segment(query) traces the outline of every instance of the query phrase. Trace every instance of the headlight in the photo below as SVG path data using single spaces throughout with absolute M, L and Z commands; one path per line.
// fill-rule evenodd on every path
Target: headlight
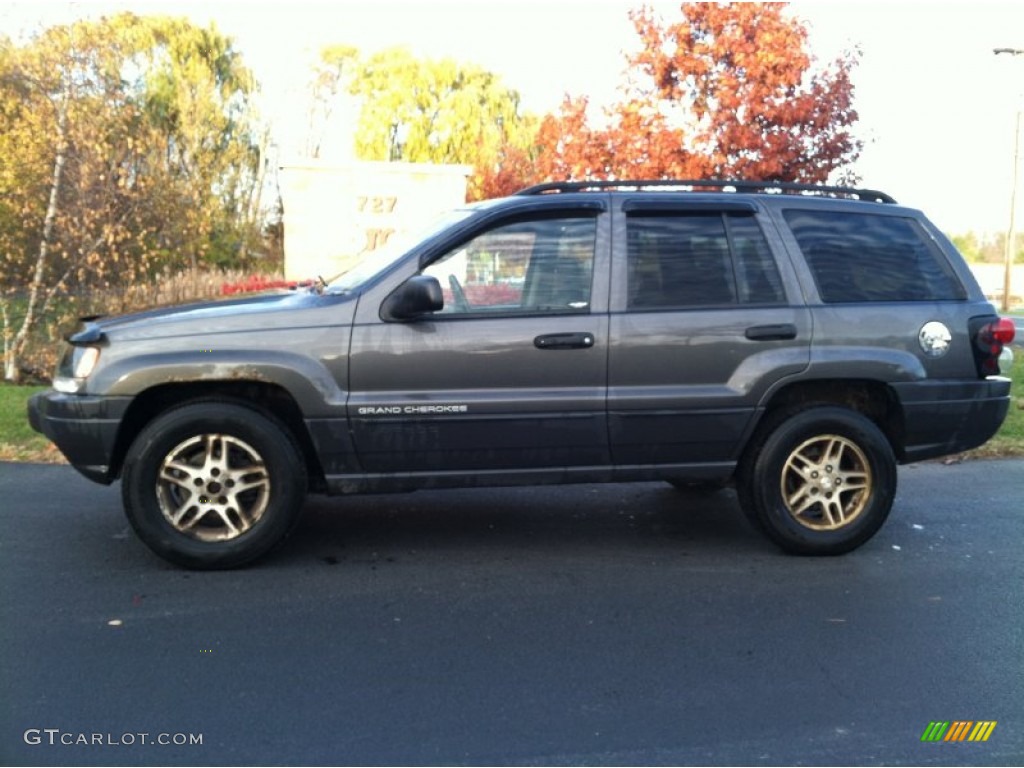
M 65 353 L 59 364 L 58 369 L 53 381 L 53 388 L 59 392 L 73 394 L 80 391 L 85 381 L 94 369 L 99 357 L 100 351 L 98 347 L 84 346 L 72 346 Z
M 84 379 L 88 377 L 92 372 L 99 357 L 99 349 L 95 347 L 75 347 L 72 357 L 72 369 L 74 378 Z

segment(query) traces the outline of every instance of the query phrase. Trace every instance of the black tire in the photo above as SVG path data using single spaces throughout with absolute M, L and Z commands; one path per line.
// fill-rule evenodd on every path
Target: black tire
M 842 407 L 820 406 L 771 416 L 746 453 L 737 479 L 737 491 L 745 513 L 770 539 L 787 552 L 808 555 L 832 555 L 850 552 L 871 538 L 887 519 L 895 496 L 897 481 L 897 465 L 891 446 L 877 425 L 862 414 Z
M 296 524 L 306 492 L 306 470 L 300 452 L 287 428 L 266 415 L 239 404 L 222 401 L 205 401 L 184 405 L 158 416 L 141 431 L 127 453 L 122 475 L 122 494 L 126 515 L 137 534 L 155 553 L 174 564 L 195 569 L 222 569 L 240 566 L 265 554 L 284 539 Z

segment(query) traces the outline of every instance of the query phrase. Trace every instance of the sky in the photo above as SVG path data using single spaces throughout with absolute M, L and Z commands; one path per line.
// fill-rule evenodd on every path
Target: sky
M 861 118 L 855 131 L 867 143 L 855 168 L 864 186 L 884 190 L 906 205 L 922 209 L 945 232 L 1004 232 L 1009 222 L 1016 112 L 1024 107 L 1024 56 L 994 55 L 993 48 L 1024 48 L 1024 2 L 895 2 L 794 2 L 790 10 L 809 24 L 811 51 L 824 62 L 856 46 L 863 53 L 855 74 L 855 105 Z M 187 16 L 200 25 L 212 22 L 231 38 L 263 86 L 264 112 L 272 121 L 283 153 L 296 144 L 310 64 L 322 46 L 346 42 L 368 52 L 403 44 L 419 54 L 476 63 L 496 73 L 521 95 L 525 108 L 541 113 L 556 108 L 564 93 L 590 95 L 593 103 L 613 99 L 625 67 L 624 53 L 637 43 L 626 13 L 638 0 L 258 0 L 0 0 L 0 32 L 16 39 L 42 26 L 121 10 Z M 667 19 L 678 13 L 678 2 L 650 1 Z M 1017 208 L 1018 229 L 1024 224 L 1023 204 Z

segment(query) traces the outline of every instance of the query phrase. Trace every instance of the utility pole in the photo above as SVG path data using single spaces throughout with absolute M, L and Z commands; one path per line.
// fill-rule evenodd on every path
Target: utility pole
M 1001 312 L 1008 312 L 1010 308 L 1011 286 L 1011 278 L 1015 253 L 1015 219 L 1019 161 L 1021 111 L 1021 107 L 1018 101 L 1015 111 L 1014 146 L 1012 178 L 1010 202 L 1010 215 L 1004 255 L 1004 279 Z M 996 48 L 992 50 L 995 55 L 1006 54 L 1013 56 L 1024 55 L 1024 49 L 1006 48 Z

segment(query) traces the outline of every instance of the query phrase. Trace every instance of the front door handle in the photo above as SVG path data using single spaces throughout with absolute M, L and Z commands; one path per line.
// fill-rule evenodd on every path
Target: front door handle
M 538 336 L 534 340 L 534 344 L 536 348 L 544 350 L 549 349 L 585 349 L 593 347 L 595 342 L 594 334 L 588 333 L 557 333 Z
M 795 325 L 791 324 L 776 324 L 774 325 L 767 325 L 755 326 L 748 328 L 745 332 L 745 337 L 750 340 L 755 341 L 768 341 L 791 340 L 796 338 L 797 334 L 797 329 Z

